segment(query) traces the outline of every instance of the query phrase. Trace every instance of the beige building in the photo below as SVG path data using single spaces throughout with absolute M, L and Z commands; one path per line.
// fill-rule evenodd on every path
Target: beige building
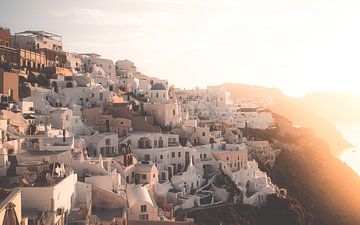
M 36 52 L 25 49 L 21 49 L 19 50 L 20 56 L 20 67 L 22 70 L 39 72 L 43 72 L 45 71 L 46 63 L 46 58 L 44 53 L 42 52 Z

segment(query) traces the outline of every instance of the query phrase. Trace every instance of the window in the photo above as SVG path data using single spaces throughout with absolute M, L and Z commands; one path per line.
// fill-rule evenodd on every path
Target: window
M 145 162 L 146 161 L 150 161 L 150 155 L 149 154 L 145 154 L 144 157 Z
M 160 155 L 160 159 L 163 159 L 163 155 Z
M 156 98 L 159 98 L 159 94 L 157 92 L 156 94 Z
M 155 172 L 153 175 L 153 178 L 155 178 Z
M 203 158 L 207 158 L 207 156 L 205 152 L 203 156 L 205 157 Z
M 202 136 L 205 136 L 205 132 L 202 132 Z
M 135 174 L 133 170 L 131 176 L 133 179 L 135 175 Z
M 178 170 L 181 170 L 181 164 L 178 164 Z
M 227 157 L 226 160 L 229 161 L 229 157 Z
M 178 157 L 181 157 L 181 152 L 178 152 Z
M 142 213 L 147 212 L 147 206 L 145 205 L 141 205 L 141 211 Z
M 154 140 L 154 147 L 157 147 L 157 140 Z
M 175 158 L 175 152 L 172 152 L 172 158 Z
M 163 93 L 163 98 L 165 98 L 165 93 Z
M 146 174 L 142 174 L 141 177 L 144 181 L 145 180 L 147 179 L 147 175 Z
M 174 109 L 173 111 L 173 115 L 175 116 L 176 115 L 176 111 Z
M 110 145 L 111 143 L 111 139 L 107 139 L 105 140 L 106 144 L 106 145 Z
M 68 122 L 69 118 L 69 115 L 66 115 L 66 119 Z
M 148 220 L 148 214 L 142 214 L 140 215 L 139 216 L 139 220 Z
M 102 101 L 103 99 L 103 93 L 99 93 L 99 100 Z

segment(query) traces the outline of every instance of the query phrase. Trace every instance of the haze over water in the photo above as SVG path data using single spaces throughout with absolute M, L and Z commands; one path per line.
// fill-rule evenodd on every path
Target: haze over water
M 358 123 L 342 123 L 336 124 L 337 129 L 341 132 L 344 138 L 354 145 L 354 147 L 346 150 L 343 152 L 339 158 L 351 167 L 356 173 L 360 175 L 360 122 L 356 122 Z

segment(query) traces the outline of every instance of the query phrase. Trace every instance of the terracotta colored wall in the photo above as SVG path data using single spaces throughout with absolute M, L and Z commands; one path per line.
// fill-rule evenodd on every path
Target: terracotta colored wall
M 14 90 L 13 91 L 13 99 L 16 101 L 20 100 L 19 99 L 19 76 L 17 73 L 7 72 L 0 70 L 0 93 L 7 94 L 8 94 L 10 89 Z
M 0 45 L 3 45 L 9 47 L 11 46 L 11 36 L 10 31 L 6 29 L 0 28 Z

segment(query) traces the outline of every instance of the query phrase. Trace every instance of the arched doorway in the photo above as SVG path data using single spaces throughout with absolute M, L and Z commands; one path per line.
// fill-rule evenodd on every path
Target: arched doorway
M 158 144 L 159 148 L 163 148 L 163 142 L 162 137 L 159 137 Z
M 54 92 L 58 92 L 58 87 L 56 82 L 54 82 L 56 81 L 52 82 L 52 87 Z
M 140 149 L 144 149 L 151 148 L 151 141 L 150 139 L 146 137 L 141 137 L 143 138 L 140 138 L 138 142 L 138 146 Z
M 67 82 L 66 84 L 66 88 L 72 88 L 73 86 L 72 82 Z

